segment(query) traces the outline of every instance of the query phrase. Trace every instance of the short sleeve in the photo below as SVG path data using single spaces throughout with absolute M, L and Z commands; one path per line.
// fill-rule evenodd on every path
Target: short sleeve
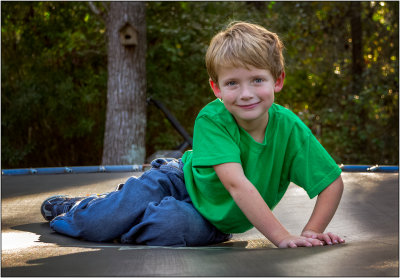
M 294 158 L 291 165 L 290 172 L 290 180 L 300 187 L 304 188 L 308 195 L 311 199 L 315 197 L 334 181 L 338 178 L 341 173 L 341 170 L 333 159 L 320 143 L 318 141 L 312 133 L 309 133 Z
M 237 141 L 238 141 L 239 131 L 231 126 L 233 128 L 229 128 L 229 125 L 224 125 L 223 122 L 204 116 L 196 119 L 194 130 L 193 145 L 193 167 L 202 166 L 210 166 L 224 163 L 233 162 L 241 163 L 240 154 L 240 150 Z

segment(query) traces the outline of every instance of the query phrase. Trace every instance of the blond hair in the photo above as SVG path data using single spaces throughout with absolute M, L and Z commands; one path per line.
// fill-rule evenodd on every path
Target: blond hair
M 268 69 L 276 81 L 284 70 L 284 60 L 282 52 L 284 47 L 277 34 L 269 31 L 263 27 L 255 24 L 244 22 L 233 22 L 228 25 L 226 29 L 220 32 L 214 36 L 207 51 L 205 60 L 208 73 L 210 77 L 214 82 L 218 83 L 218 77 L 217 72 L 219 67 L 229 66 L 238 67 L 243 67 L 248 68 L 249 65 L 261 69 Z

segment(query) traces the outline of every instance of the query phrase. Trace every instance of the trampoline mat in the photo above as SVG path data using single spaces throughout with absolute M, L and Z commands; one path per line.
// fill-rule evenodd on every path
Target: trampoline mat
M 51 230 L 40 214 L 39 207 L 44 199 L 55 194 L 66 194 L 78 196 L 109 191 L 132 175 L 138 176 L 142 173 L 89 173 L 77 174 L 10 176 L 2 176 L 2 276 L 398 276 L 398 219 L 398 173 L 342 173 L 345 189 L 341 203 L 336 214 L 327 230 L 338 234 L 346 240 L 346 244 L 311 248 L 283 249 L 276 248 L 255 229 L 242 234 L 235 234 L 230 241 L 216 245 L 203 247 L 155 247 L 110 243 L 99 243 L 83 241 L 58 234 Z M 311 214 L 316 198 L 310 200 L 303 189 L 291 184 L 286 194 L 273 213 L 291 233 L 299 234 Z

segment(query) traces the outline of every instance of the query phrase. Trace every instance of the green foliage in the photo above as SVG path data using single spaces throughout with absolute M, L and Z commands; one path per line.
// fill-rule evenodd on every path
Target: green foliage
M 352 69 L 352 42 L 349 3 L 298 2 L 295 9 L 287 9 L 287 5 L 280 3 L 279 12 L 287 14 L 291 18 L 290 26 L 283 26 L 282 33 L 286 41 L 288 66 L 287 71 L 288 78 L 284 92 L 276 100 L 285 104 L 296 112 L 303 112 L 299 115 L 306 123 L 311 118 L 309 125 L 314 131 L 319 130 L 319 137 L 322 143 L 339 163 L 359 163 L 398 164 L 398 2 L 361 2 L 363 58 L 364 56 L 363 75 L 355 81 Z M 377 14 L 384 20 L 373 20 Z M 358 92 L 354 83 L 362 85 Z
M 23 167 L 81 165 L 94 163 L 98 164 L 101 158 L 105 116 L 106 76 L 106 54 L 103 34 L 104 28 L 97 19 L 92 17 L 86 3 L 46 2 L 3 2 L 2 7 L 2 97 L 2 167 Z
M 221 26 L 221 22 L 213 16 L 215 4 L 207 2 L 149 2 L 147 6 L 147 23 L 148 27 L 147 38 L 148 42 L 147 65 L 147 73 L 148 95 L 163 102 L 171 110 L 188 132 L 192 133 L 194 120 L 197 114 L 204 105 L 214 98 L 208 84 L 208 77 L 204 64 L 204 57 L 210 38 L 210 34 L 215 33 Z M 173 149 L 183 141 L 182 137 L 173 129 L 169 122 L 163 119 L 162 113 L 151 105 L 148 109 L 147 148 L 148 155 L 159 149 Z M 226 7 L 233 3 L 217 3 Z
M 353 164 L 398 164 L 398 48 L 398 2 L 361 2 L 362 44 L 362 76 L 355 78 L 353 68 L 351 18 L 350 2 L 147 2 L 147 83 L 148 95 L 163 102 L 172 112 L 189 133 L 193 132 L 194 119 L 202 107 L 215 98 L 210 88 L 204 62 L 204 55 L 211 37 L 232 20 L 245 20 L 260 24 L 279 34 L 285 44 L 286 76 L 284 90 L 276 95 L 276 102 L 291 109 L 310 127 L 338 163 Z M 105 31 L 104 24 L 90 10 L 86 2 L 2 2 L 2 168 L 70 165 L 91 165 L 100 164 L 104 129 L 107 82 Z M 148 122 L 146 138 L 147 156 L 160 149 L 172 149 L 184 141 L 159 111 L 152 104 L 148 108 Z

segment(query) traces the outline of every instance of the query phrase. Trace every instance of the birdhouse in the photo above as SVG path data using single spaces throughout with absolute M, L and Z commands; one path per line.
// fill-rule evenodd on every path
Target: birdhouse
M 138 37 L 136 29 L 133 27 L 128 23 L 126 23 L 119 31 L 120 39 L 120 43 L 125 46 L 136 46 L 138 43 Z

